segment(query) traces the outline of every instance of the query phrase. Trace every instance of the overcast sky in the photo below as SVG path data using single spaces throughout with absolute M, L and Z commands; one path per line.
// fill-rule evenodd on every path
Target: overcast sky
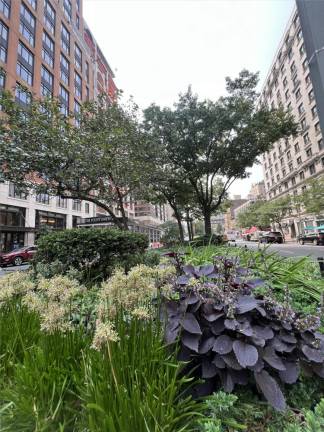
M 136 102 L 143 109 L 153 102 L 163 106 L 171 106 L 177 98 L 178 93 L 185 91 L 190 83 L 199 97 L 215 100 L 224 93 L 225 76 L 235 77 L 241 69 L 246 68 L 252 71 L 260 71 L 260 86 L 265 78 L 294 6 L 294 0 L 84 0 L 84 16 L 116 76 L 115 81 L 118 87 L 124 91 L 125 95 L 133 95 Z M 232 186 L 231 193 L 246 196 L 252 183 L 262 180 L 262 170 L 259 165 L 252 169 L 251 177 L 243 181 L 238 181 Z

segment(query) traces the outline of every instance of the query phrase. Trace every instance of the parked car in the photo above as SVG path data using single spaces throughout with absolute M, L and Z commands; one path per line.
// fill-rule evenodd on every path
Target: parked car
M 8 265 L 13 265 L 18 266 L 22 264 L 31 260 L 37 251 L 37 247 L 35 246 L 26 246 L 26 247 L 15 249 L 9 252 L 0 254 L 0 267 L 4 267 Z
M 271 231 L 262 233 L 259 239 L 260 243 L 279 243 L 279 244 L 283 243 L 283 237 L 281 233 L 282 232 L 278 232 Z
M 313 233 L 308 233 L 300 234 L 297 239 L 299 243 L 303 245 L 303 244 L 308 243 L 312 243 L 315 245 L 324 245 L 324 232 L 311 232 Z

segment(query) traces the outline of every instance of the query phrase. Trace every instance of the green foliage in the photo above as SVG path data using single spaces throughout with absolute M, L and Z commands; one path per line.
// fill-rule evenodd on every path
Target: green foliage
M 324 177 L 319 178 L 310 180 L 307 184 L 307 189 L 303 193 L 301 197 L 302 202 L 307 212 L 319 215 L 324 212 Z
M 110 275 L 114 267 L 121 266 L 127 270 L 141 260 L 141 256 L 148 245 L 147 237 L 141 234 L 109 229 L 89 228 L 91 229 L 73 229 L 55 232 L 42 236 L 38 241 L 38 250 L 35 258 L 36 266 L 36 270 L 39 264 L 53 267 L 55 265 L 59 267 L 61 272 L 65 273 L 74 269 L 78 271 L 82 275 L 78 278 L 87 281 L 101 280 Z M 47 267 L 49 274 L 56 269 Z
M 168 221 L 161 225 L 161 227 L 164 231 L 164 233 L 161 239 L 161 242 L 167 247 L 169 247 L 180 241 L 180 233 L 178 224 L 172 221 Z
M 246 168 L 252 166 L 258 156 L 271 148 L 272 144 L 281 138 L 290 136 L 298 131 L 292 115 L 281 110 L 269 110 L 264 106 L 257 108 L 258 98 L 256 88 L 258 81 L 258 75 L 243 69 L 237 79 L 226 78 L 227 89 L 227 95 L 215 102 L 208 100 L 201 100 L 189 89 L 185 94 L 181 94 L 173 109 L 152 105 L 144 111 L 145 119 L 144 125 L 150 137 L 150 145 L 148 150 L 152 161 L 158 167 L 163 160 L 163 165 L 179 180 L 188 182 L 192 190 L 195 205 L 204 219 L 205 223 L 205 234 L 211 235 L 211 217 L 220 207 L 231 184 L 237 179 L 246 177 Z
M 11 181 L 24 191 L 36 194 L 44 192 L 62 197 L 89 201 L 104 208 L 118 228 L 127 229 L 127 220 L 124 209 L 124 204 L 131 192 L 133 197 L 141 195 L 141 187 L 146 184 L 144 179 L 149 166 L 143 169 L 143 161 L 137 157 L 143 152 L 144 136 L 140 129 L 136 104 L 131 102 L 123 106 L 119 103 L 109 103 L 103 94 L 98 100 L 84 103 L 79 114 L 66 117 L 61 113 L 59 99 L 34 99 L 27 108 L 16 104 L 12 92 L 5 92 L 0 94 L 0 103 L 6 115 L 0 118 L 0 166 L 6 166 L 6 170 L 2 173 L 5 179 Z M 121 218 L 117 218 L 114 206 L 121 214 Z M 76 120 L 79 126 L 74 126 Z

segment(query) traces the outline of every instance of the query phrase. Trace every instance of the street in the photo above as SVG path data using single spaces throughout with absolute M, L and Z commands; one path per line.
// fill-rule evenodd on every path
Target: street
M 23 271 L 27 270 L 30 266 L 29 264 L 24 264 L 20 266 L 11 266 L 3 268 L 0 267 L 0 278 L 4 276 L 10 272 L 19 271 Z
M 300 245 L 295 243 L 275 244 L 271 244 L 267 245 L 256 242 L 251 241 L 249 242 L 241 240 L 236 242 L 238 246 L 246 246 L 251 249 L 257 249 L 260 247 L 262 248 L 267 247 L 269 252 L 277 252 L 281 255 L 286 257 L 309 256 L 314 257 L 312 258 L 324 257 L 324 246 L 317 246 L 309 244 L 310 245 Z

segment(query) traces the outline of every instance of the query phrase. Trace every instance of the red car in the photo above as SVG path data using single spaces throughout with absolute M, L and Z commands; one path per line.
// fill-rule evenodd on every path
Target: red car
M 37 251 L 37 247 L 35 246 L 28 246 L 22 248 L 16 249 L 6 253 L 1 253 L 0 256 L 0 267 L 3 267 L 11 264 L 12 265 L 18 266 L 22 264 L 23 262 L 27 262 L 31 260 Z

